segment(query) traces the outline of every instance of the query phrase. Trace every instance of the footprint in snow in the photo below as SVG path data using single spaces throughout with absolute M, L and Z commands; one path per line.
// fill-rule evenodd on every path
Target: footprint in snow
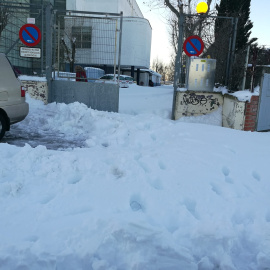
M 159 161 L 158 165 L 159 163 L 159 167 L 161 170 L 165 170 L 166 168 L 165 164 L 161 161 Z
M 222 167 L 222 171 L 224 175 L 225 176 L 229 176 L 230 172 L 229 168 L 225 166 Z
M 130 204 L 130 206 L 133 211 L 137 211 L 142 210 L 142 207 L 140 203 L 136 201 L 131 201 Z
M 136 194 L 138 195 L 133 195 L 130 199 L 130 206 L 132 210 L 132 211 L 137 212 L 135 211 L 140 211 L 140 210 L 144 211 L 144 206 L 140 197 L 140 195 Z
M 198 220 L 200 219 L 199 215 L 196 210 L 196 205 L 197 205 L 196 201 L 192 200 L 194 199 L 185 198 L 183 202 L 183 204 L 189 212 L 194 218 Z
M 260 175 L 255 171 L 253 171 L 252 174 L 253 178 L 258 181 L 262 180 L 261 179 Z
M 124 175 L 125 177 L 125 172 L 120 169 L 117 167 L 113 167 L 112 170 L 111 169 L 113 175 L 118 179 L 123 177 Z
M 222 167 L 222 171 L 225 177 L 225 181 L 228 183 L 233 184 L 234 183 L 233 179 L 229 177 L 230 171 L 228 167 L 224 166 Z
M 214 183 L 209 184 L 211 185 L 211 187 L 212 191 L 216 193 L 217 195 L 221 196 L 222 195 L 222 191 L 220 187 Z

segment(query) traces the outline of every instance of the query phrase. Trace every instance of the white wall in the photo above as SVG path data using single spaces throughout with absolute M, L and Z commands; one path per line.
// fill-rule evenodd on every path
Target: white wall
M 116 65 L 118 62 L 118 49 L 115 55 L 115 34 L 116 26 L 119 27 L 119 20 L 118 22 L 111 20 L 104 19 L 100 20 L 101 19 L 96 20 L 87 18 L 79 20 L 66 17 L 65 20 L 65 32 L 67 35 L 65 39 L 67 45 L 69 42 L 68 37 L 70 37 L 72 26 L 91 26 L 93 30 L 92 33 L 92 45 L 91 49 L 81 49 L 77 48 L 76 53 L 76 63 L 91 65 L 106 65 L 113 66 L 116 58 Z M 150 64 L 151 42 L 151 35 L 152 31 L 149 22 L 145 18 L 125 17 L 123 19 L 122 48 L 121 49 L 121 67 L 129 67 L 133 66 L 141 68 L 149 68 Z M 117 36 L 117 44 L 119 41 L 119 33 Z
M 121 62 L 121 66 L 128 67 L 134 66 L 141 68 L 150 68 L 150 62 L 152 30 L 149 20 L 143 18 L 143 16 L 136 1 L 134 0 L 67 0 L 67 10 L 80 10 L 92 12 L 117 13 L 124 11 L 122 39 Z M 77 49 L 76 54 L 76 62 L 78 63 L 96 65 L 113 65 L 115 56 L 113 46 L 106 47 L 111 50 L 113 51 L 106 54 L 106 60 L 104 57 L 104 51 L 106 46 L 106 42 L 114 42 L 115 33 L 113 33 L 108 31 L 102 35 L 101 32 L 107 27 L 98 23 L 88 22 L 70 22 L 67 18 L 65 22 L 66 26 L 66 32 L 70 35 L 72 25 L 93 26 L 93 44 L 91 49 Z M 99 40 L 98 44 L 102 44 L 103 52 L 100 45 L 95 45 L 95 40 Z M 116 59 L 118 60 L 118 55 L 116 55 Z M 117 27 L 119 27 L 119 23 L 118 21 Z M 117 38 L 119 42 L 119 34 Z
M 121 66 L 133 66 L 149 68 L 150 66 L 151 42 L 152 34 L 152 30 L 150 24 L 147 19 L 141 18 L 124 18 L 123 23 L 122 45 L 121 60 Z
M 141 17 L 143 18 L 143 15 L 136 1 L 137 0 L 118 0 L 118 12 L 124 11 L 123 12 L 123 16 Z
M 223 122 L 223 126 L 226 127 L 238 130 L 244 130 L 245 122 L 245 106 L 246 108 L 245 102 L 238 101 L 238 99 L 237 98 L 230 95 L 226 95 L 224 96 L 223 115 L 222 114 Z
M 138 5 L 137 4 L 136 0 L 67 0 L 67 9 L 70 10 L 88 11 L 93 12 L 117 13 L 119 13 L 122 11 L 124 16 L 128 16 L 143 17 L 143 15 Z

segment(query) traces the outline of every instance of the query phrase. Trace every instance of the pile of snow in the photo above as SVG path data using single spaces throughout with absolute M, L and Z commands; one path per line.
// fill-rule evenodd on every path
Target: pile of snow
M 254 92 L 253 93 L 248 90 L 238 91 L 232 94 L 233 96 L 238 97 L 236 98 L 240 101 L 245 101 L 243 102 L 247 101 L 250 102 L 252 96 L 259 96 L 260 94 L 260 86 L 258 86 L 254 88 Z
M 227 129 L 211 123 L 211 118 L 200 118 L 196 124 L 170 120 L 170 113 L 173 87 L 160 87 L 154 88 L 132 86 L 128 89 L 120 89 L 120 113 L 111 113 L 92 110 L 81 104 L 50 104 L 46 106 L 40 102 L 27 97 L 30 107 L 30 113 L 26 120 L 16 125 L 22 130 L 29 129 L 46 137 L 48 130 L 75 140 L 85 138 L 85 148 L 70 148 L 65 151 L 49 150 L 43 146 L 32 147 L 27 144 L 22 148 L 4 143 L 0 144 L 1 161 L 0 170 L 0 269 L 25 270 L 29 269 L 52 270 L 117 270 L 137 269 L 152 270 L 174 270 L 178 269 L 197 270 L 257 270 L 270 269 L 270 188 L 269 165 L 270 153 L 268 147 L 270 137 L 269 133 L 246 132 Z
M 25 75 L 19 75 L 19 79 L 22 81 L 47 81 L 46 77 L 33 76 Z

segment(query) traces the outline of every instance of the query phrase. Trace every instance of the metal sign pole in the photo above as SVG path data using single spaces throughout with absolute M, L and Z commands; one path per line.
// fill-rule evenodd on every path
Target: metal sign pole
M 49 5 L 46 8 L 46 76 L 48 87 L 48 103 L 52 102 L 53 101 L 52 86 L 52 42 L 52 7 L 53 6 Z
M 123 20 L 123 12 L 120 12 L 120 24 L 119 39 L 119 43 L 118 58 L 118 80 L 120 77 L 121 61 L 121 56 L 122 40 Z
M 174 92 L 173 97 L 172 112 L 171 119 L 174 120 L 175 120 L 175 113 L 176 97 L 178 85 L 178 81 L 180 77 L 181 80 L 182 66 L 182 58 L 183 40 L 183 27 L 185 19 L 185 15 L 182 13 L 180 13 L 178 20 L 179 32 L 178 45 L 178 49 L 176 57 L 175 65 L 174 80 Z

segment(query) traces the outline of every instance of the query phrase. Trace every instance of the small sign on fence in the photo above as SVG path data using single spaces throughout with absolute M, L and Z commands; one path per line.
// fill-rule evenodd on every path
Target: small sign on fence
M 27 24 L 35 24 L 35 18 L 27 18 Z
M 41 58 L 41 49 L 39 48 L 34 48 L 24 47 L 20 47 L 20 55 L 21 57 L 34 58 Z

